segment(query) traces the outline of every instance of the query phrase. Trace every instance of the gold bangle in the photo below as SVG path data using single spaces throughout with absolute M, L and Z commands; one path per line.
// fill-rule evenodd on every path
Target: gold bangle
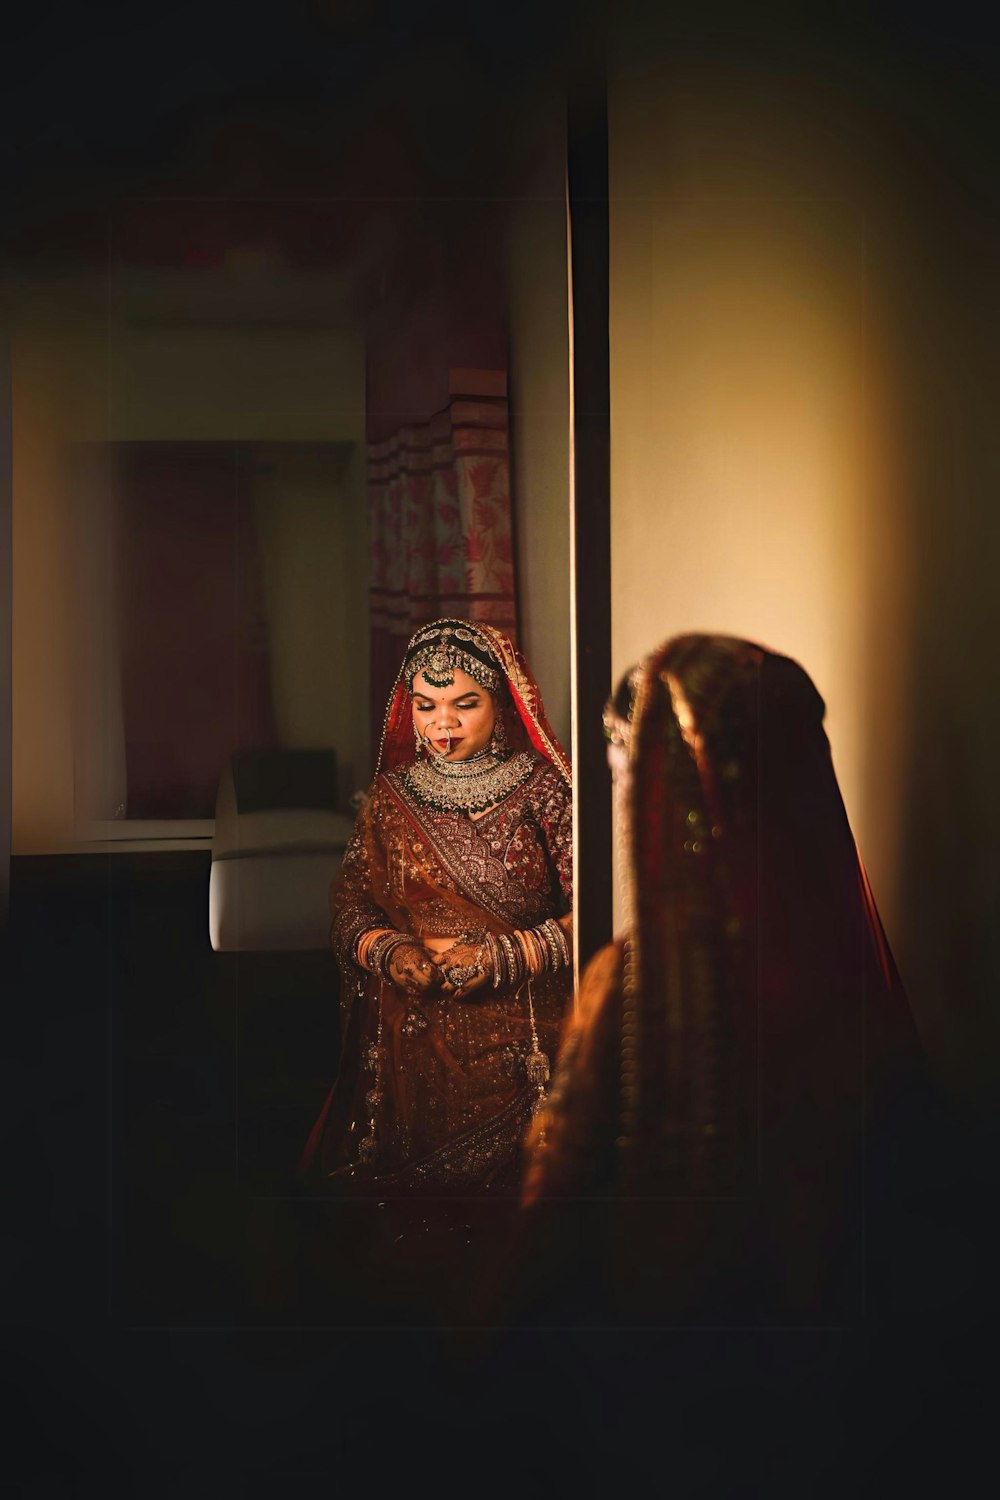
M 382 929 L 368 929 L 361 933 L 357 941 L 355 949 L 355 959 L 359 966 L 365 968 L 369 967 L 368 960 L 371 949 L 378 938 L 394 930 L 390 928 Z

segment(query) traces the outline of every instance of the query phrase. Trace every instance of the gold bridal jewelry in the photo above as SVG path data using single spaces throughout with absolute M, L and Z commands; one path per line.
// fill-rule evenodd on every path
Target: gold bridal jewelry
M 498 717 L 495 722 L 489 743 L 477 756 L 469 757 L 470 762 L 490 754 L 497 760 L 505 760 L 509 747 L 505 727 L 502 720 Z M 428 731 L 422 734 L 414 726 L 414 733 L 418 754 L 421 749 L 425 749 L 429 755 L 445 760 L 451 754 L 453 746 L 453 738 L 451 730 L 443 726 L 437 732 L 447 738 L 447 747 L 443 750 L 439 750 L 431 737 L 429 725 Z
M 488 747 L 467 760 L 451 762 L 440 758 L 415 763 L 401 773 L 407 789 L 420 805 L 443 811 L 461 811 L 469 814 L 487 810 L 526 782 L 535 768 L 536 758 L 532 752 L 524 751 L 501 758 Z
M 378 1004 L 375 1040 L 369 1045 L 364 1055 L 363 1065 L 374 1074 L 371 1087 L 366 1093 L 365 1102 L 369 1117 L 367 1134 L 360 1140 L 358 1150 L 359 1162 L 364 1165 L 372 1164 L 378 1153 L 377 1128 L 377 1113 L 383 1098 L 381 1072 L 386 1056 L 382 1043 L 383 1017 L 380 991 Z M 363 996 L 363 986 L 359 985 L 359 997 Z
M 447 981 L 459 989 L 474 978 L 481 976 L 484 972 L 482 964 L 486 949 L 485 943 L 480 945 L 472 963 L 464 965 L 458 964 L 446 966 L 443 971 Z
M 486 663 L 480 653 L 490 652 L 486 642 L 473 631 L 461 625 L 433 625 L 418 633 L 414 638 L 414 650 L 407 656 L 405 670 L 407 685 L 411 686 L 415 676 L 422 671 L 427 683 L 435 688 L 450 687 L 454 682 L 455 669 L 463 670 L 482 686 L 493 692 L 499 688 L 502 679 L 499 669 Z
M 535 1096 L 531 1109 L 532 1115 L 537 1114 L 544 1102 L 546 1087 L 550 1077 L 549 1057 L 540 1049 L 531 990 L 531 983 L 529 979 L 527 986 L 531 1048 L 525 1060 L 526 1075 L 529 1083 L 535 1090 Z
M 440 735 L 446 736 L 447 740 L 447 747 L 443 750 L 438 750 L 431 738 L 429 732 L 422 735 L 422 741 L 427 750 L 435 755 L 439 756 L 443 759 L 451 753 L 452 747 L 452 734 L 449 728 L 442 727 L 438 731 Z

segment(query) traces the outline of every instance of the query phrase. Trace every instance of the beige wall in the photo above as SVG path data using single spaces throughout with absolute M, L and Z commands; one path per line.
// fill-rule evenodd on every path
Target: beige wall
M 637 34 L 620 44 L 611 91 L 613 646 L 616 669 L 680 628 L 723 629 L 755 637 L 800 659 L 828 702 L 828 726 L 840 781 L 933 1069 L 958 1090 L 994 1096 L 998 1055 L 996 907 L 1000 800 L 994 795 L 999 678 L 994 665 L 998 537 L 995 349 L 988 331 L 996 292 L 986 122 L 992 104 L 969 70 L 901 66 L 890 50 L 870 54 L 862 71 L 853 52 L 763 45 L 723 48 Z
M 73 723 L 75 622 L 72 609 L 71 524 L 72 477 L 67 468 L 69 445 L 105 436 L 107 415 L 106 326 L 103 287 L 97 280 L 19 287 L 16 325 L 12 341 L 13 510 L 12 519 L 12 853 L 40 852 L 72 841 L 74 826 L 74 788 Z
M 683 194 L 668 199 L 616 199 L 613 215 L 613 469 L 612 473 L 613 665 L 616 674 L 676 630 L 719 630 L 756 640 L 802 660 L 828 703 L 828 726 L 843 790 L 892 917 L 898 804 L 888 772 L 895 745 L 871 742 L 865 710 L 874 672 L 882 679 L 891 653 L 894 692 L 902 692 L 907 669 L 900 643 L 900 608 L 907 590 L 906 540 L 897 504 L 902 472 L 881 409 L 879 332 L 867 302 L 863 219 L 850 203 L 765 201 L 702 204 Z M 879 567 L 894 542 L 898 549 L 890 571 Z M 882 642 L 882 658 L 873 657 L 873 636 Z
M 552 194 L 547 175 L 548 196 L 526 199 L 513 213 L 508 243 L 512 460 L 521 634 L 525 654 L 538 679 L 552 727 L 569 752 L 571 715 L 569 552 L 569 375 L 565 204 L 561 197 Z
M 81 544 L 80 479 L 72 458 L 79 445 L 119 440 L 225 440 L 357 444 L 364 438 L 364 352 L 358 335 L 329 325 L 238 327 L 239 315 L 260 305 L 220 285 L 218 299 L 199 277 L 197 315 L 204 318 L 216 301 L 234 326 L 184 325 L 191 312 L 190 286 L 167 277 L 163 305 L 177 324 L 156 324 L 157 278 L 141 277 L 140 298 L 132 286 L 109 288 L 106 276 L 22 280 L 3 289 L 14 310 L 12 346 L 13 491 L 13 641 L 12 848 L 15 855 L 73 846 L 79 820 L 94 810 L 82 807 L 74 704 L 104 704 L 109 673 L 96 670 L 93 683 L 82 682 L 75 557 Z M 347 466 L 334 504 L 353 563 L 350 582 L 355 605 L 368 575 L 359 569 L 363 482 L 355 467 Z M 113 733 L 87 735 L 90 750 L 103 741 L 113 753 Z M 91 764 L 87 770 L 88 787 L 110 780 Z M 288 294 L 298 306 L 309 290 L 296 283 Z M 367 755 L 360 739 L 347 760 Z M 275 317 L 283 300 L 272 291 Z
M 258 448 L 253 500 L 262 557 L 273 691 L 279 738 L 284 747 L 334 747 L 337 753 L 340 802 L 367 784 L 369 768 L 368 659 L 368 550 L 362 445 L 271 445 Z
M 364 436 L 364 355 L 360 336 L 349 330 L 325 327 L 174 327 L 154 324 L 141 326 L 116 325 L 112 341 L 112 401 L 109 416 L 111 438 L 122 440 L 157 440 L 356 441 Z
M 900 787 L 893 773 L 910 672 L 902 618 L 910 582 L 906 537 L 900 522 L 899 494 L 907 476 L 894 432 L 878 286 L 867 262 L 868 223 L 863 199 L 849 197 L 822 151 L 806 159 L 794 108 L 776 122 L 774 98 L 741 94 L 735 109 L 730 77 L 692 69 L 675 90 L 669 70 L 636 66 L 617 77 L 611 96 L 611 234 L 613 667 L 616 674 L 673 633 L 698 628 L 745 636 L 793 656 L 807 668 L 827 702 L 827 723 L 840 782 L 891 934 L 897 933 Z M 876 695 L 884 707 L 876 730 L 866 708 Z

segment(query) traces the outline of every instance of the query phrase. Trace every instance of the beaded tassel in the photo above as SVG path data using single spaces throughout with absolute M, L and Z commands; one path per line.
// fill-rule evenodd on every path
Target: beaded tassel
M 368 1134 L 359 1142 L 359 1161 L 363 1164 L 367 1165 L 373 1162 L 377 1155 L 376 1120 L 376 1111 L 382 1100 L 381 1083 L 381 1065 L 384 1060 L 384 1050 L 381 1045 L 382 1029 L 381 989 L 379 997 L 377 1025 L 375 1042 L 368 1047 L 365 1054 L 365 1066 L 374 1073 L 372 1088 L 366 1093 L 365 1100 L 369 1113 L 369 1123 Z M 364 993 L 359 985 L 359 995 Z
M 546 1086 L 550 1077 L 549 1057 L 540 1049 L 537 1031 L 531 991 L 531 985 L 529 980 L 527 987 L 531 1041 L 531 1049 L 525 1060 L 525 1068 L 528 1081 L 536 1090 L 536 1096 L 532 1106 L 532 1115 L 536 1114 L 544 1101 Z

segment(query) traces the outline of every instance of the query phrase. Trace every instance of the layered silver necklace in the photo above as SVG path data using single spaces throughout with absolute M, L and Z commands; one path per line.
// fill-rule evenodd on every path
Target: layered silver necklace
M 407 788 L 419 804 L 443 811 L 459 811 L 470 814 L 486 811 L 527 781 L 537 762 L 532 751 L 522 751 L 502 758 L 488 748 L 465 760 L 452 762 L 437 758 L 417 761 L 401 773 Z

